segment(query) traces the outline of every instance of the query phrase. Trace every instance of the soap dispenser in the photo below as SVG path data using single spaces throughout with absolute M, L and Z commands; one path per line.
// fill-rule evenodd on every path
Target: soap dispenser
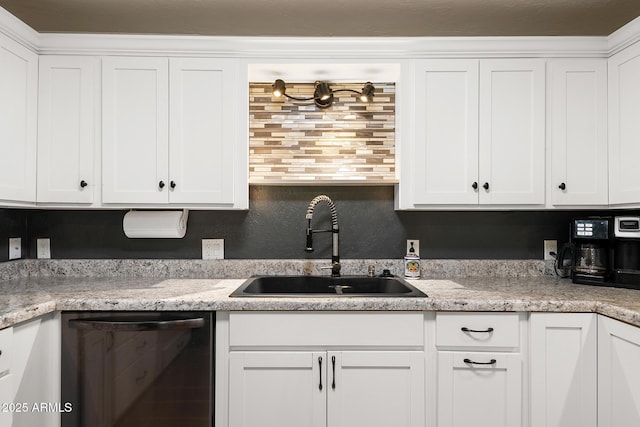
M 416 253 L 414 246 L 414 242 L 410 242 L 410 247 L 407 253 L 404 258 L 404 274 L 405 278 L 410 279 L 419 279 L 421 274 L 420 269 L 420 259 L 419 254 Z

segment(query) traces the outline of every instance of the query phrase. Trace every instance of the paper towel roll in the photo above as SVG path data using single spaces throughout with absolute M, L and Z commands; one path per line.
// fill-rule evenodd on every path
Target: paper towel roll
M 123 220 L 123 228 L 125 235 L 129 238 L 183 238 L 186 233 L 188 214 L 188 210 L 178 211 L 132 211 L 126 213 Z

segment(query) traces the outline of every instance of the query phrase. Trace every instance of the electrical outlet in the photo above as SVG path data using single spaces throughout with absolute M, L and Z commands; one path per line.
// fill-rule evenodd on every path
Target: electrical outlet
M 202 259 L 224 259 L 224 239 L 202 239 Z
M 39 238 L 41 239 L 37 239 L 37 258 L 40 259 L 50 259 L 51 257 L 50 246 L 50 239 L 48 238 Z
M 557 254 L 557 240 L 544 240 L 544 255 L 543 259 L 546 260 L 553 260 L 556 258 L 555 257 L 551 255 L 551 251 Z
M 21 258 L 21 238 L 10 238 L 9 241 L 9 260 L 17 259 Z
M 413 243 L 413 247 L 415 251 L 415 256 L 420 256 L 420 241 L 417 239 L 408 239 L 406 245 L 406 254 L 408 254 L 411 247 L 412 242 Z

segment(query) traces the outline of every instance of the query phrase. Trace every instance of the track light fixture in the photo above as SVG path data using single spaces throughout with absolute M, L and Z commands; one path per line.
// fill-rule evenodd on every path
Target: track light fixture
M 315 84 L 313 97 L 296 97 L 286 94 L 286 87 L 285 83 L 282 79 L 278 79 L 272 84 L 273 96 L 277 97 L 284 96 L 288 99 L 296 101 L 312 101 L 320 108 L 328 108 L 334 103 L 334 93 L 343 92 L 351 92 L 359 95 L 362 102 L 371 102 L 374 96 L 375 88 L 371 82 L 367 82 L 363 87 L 362 91 L 358 91 L 351 89 L 340 89 L 332 90 L 328 83 L 316 81 Z

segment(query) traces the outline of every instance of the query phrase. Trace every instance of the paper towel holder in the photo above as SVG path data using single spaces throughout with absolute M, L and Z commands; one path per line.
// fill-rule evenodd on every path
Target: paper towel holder
M 183 238 L 186 233 L 189 209 L 177 210 L 134 210 L 132 209 L 124 215 L 123 222 L 123 231 L 127 238 Z

